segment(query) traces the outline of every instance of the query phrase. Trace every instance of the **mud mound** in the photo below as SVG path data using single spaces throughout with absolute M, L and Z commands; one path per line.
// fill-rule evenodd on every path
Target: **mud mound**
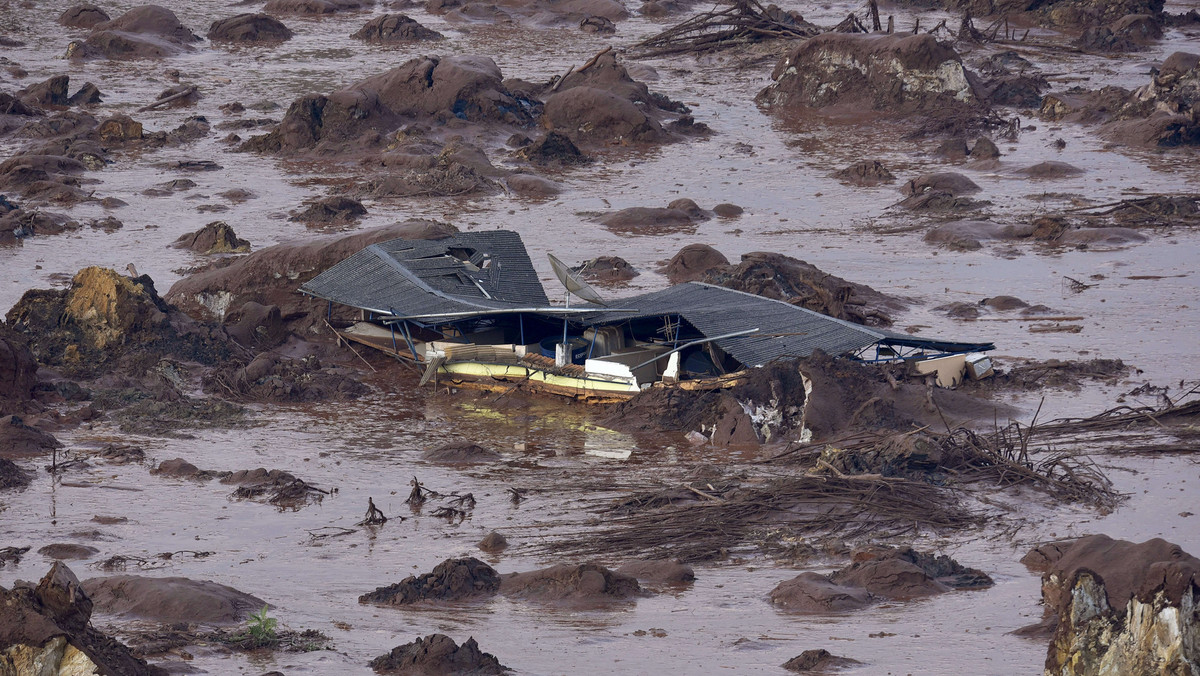
M 477 56 L 433 57 L 416 58 L 392 70 L 360 81 L 348 88 L 328 95 L 309 94 L 293 102 L 278 127 L 269 134 L 250 139 L 239 149 L 286 154 L 313 152 L 322 154 L 387 145 L 387 136 L 403 125 L 415 122 L 443 126 L 453 120 L 520 127 L 531 125 L 534 103 L 505 88 L 500 70 L 490 58 Z
M 27 473 L 10 460 L 0 456 L 0 490 L 15 488 L 22 488 L 29 485 L 31 480 Z
M 82 588 L 91 598 L 97 612 L 119 616 L 128 619 L 141 619 L 164 623 L 191 623 L 217 625 L 236 624 L 245 620 L 254 612 L 266 605 L 261 599 L 227 586 L 208 581 L 176 577 L 147 577 L 131 575 L 120 575 L 108 577 L 87 579 L 82 584 Z
M 1017 170 L 1016 173 L 1034 179 L 1058 179 L 1082 175 L 1085 171 L 1065 162 L 1053 161 L 1046 161 L 1034 165 Z
M 587 563 L 577 565 L 561 564 L 544 569 L 525 573 L 516 573 L 504 576 L 499 592 L 511 598 L 549 604 L 588 605 L 618 601 L 630 601 L 643 594 L 637 580 L 632 577 L 614 572 L 596 564 Z
M 242 307 L 226 316 L 225 327 L 230 336 L 241 345 L 267 349 L 278 346 L 286 340 L 288 335 L 280 310 L 277 306 L 260 304 L 252 301 L 246 303 Z M 269 370 L 263 370 L 256 379 L 246 378 L 246 382 L 255 381 L 274 370 L 274 362 Z M 249 364 L 247 366 L 246 376 L 250 375 Z
M 731 388 L 717 391 L 689 391 L 672 388 L 651 388 L 607 410 L 601 424 L 624 432 L 659 431 L 697 432 L 714 445 L 753 444 L 781 439 L 800 432 L 804 425 L 806 398 L 801 362 L 775 362 L 748 372 L 745 378 Z
M 477 544 L 478 548 L 483 551 L 492 554 L 496 554 L 504 550 L 508 547 L 508 542 L 506 537 L 502 534 L 496 531 L 491 531 Z
M 833 177 L 845 183 L 862 186 L 871 186 L 894 182 L 897 178 L 878 160 L 862 160 L 834 173 Z
M 1088 124 L 1103 124 L 1099 132 L 1107 140 L 1125 145 L 1167 148 L 1200 145 L 1200 55 L 1177 51 L 1169 56 L 1148 84 L 1133 92 L 1117 87 L 1106 87 L 1096 91 L 1082 91 L 1054 92 L 1044 97 L 1038 116 L 1050 121 L 1067 121 Z
M 289 40 L 293 37 L 292 31 L 280 21 L 266 14 L 245 13 L 214 21 L 211 25 L 207 34 L 208 40 L 216 42 L 251 43 L 277 43 Z
M 83 43 L 72 43 L 68 48 L 68 57 L 77 58 L 142 59 L 174 56 L 191 49 L 191 44 L 201 39 L 179 21 L 178 17 L 170 10 L 157 5 L 143 5 L 132 9 L 113 20 L 94 25 L 92 32 Z
M 384 674 L 434 676 L 468 675 L 473 676 L 499 675 L 509 671 L 495 656 L 481 651 L 472 636 L 460 647 L 448 636 L 441 634 L 432 634 L 423 638 L 419 637 L 413 642 L 393 648 L 391 652 L 373 659 L 368 665 L 377 673 Z
M 801 613 L 825 613 L 855 610 L 869 606 L 872 600 L 870 595 L 865 589 L 840 585 L 833 582 L 827 577 L 813 572 L 805 572 L 792 579 L 780 583 L 770 592 L 770 599 L 773 604 L 787 611 Z
M 926 243 L 942 245 L 952 249 L 967 250 L 976 250 L 982 248 L 984 241 L 1009 241 L 1028 238 L 1032 236 L 1034 228 L 1033 224 L 1004 225 L 983 221 L 952 221 L 937 226 L 928 231 L 923 238 Z
M 319 17 L 342 12 L 361 11 L 369 8 L 374 5 L 374 0 L 271 0 L 263 7 L 264 11 L 275 14 L 307 16 Z
M 823 649 L 805 650 L 801 655 L 792 658 L 781 666 L 786 670 L 801 673 L 824 673 L 852 667 L 863 664 L 857 660 L 834 655 Z
M 791 611 L 815 613 L 858 609 L 879 600 L 905 600 L 944 593 L 956 588 L 979 588 L 992 586 L 993 580 L 983 572 L 965 567 L 946 556 L 938 556 L 906 548 L 877 547 L 853 553 L 853 564 L 825 576 L 809 572 L 779 584 L 770 594 L 773 603 Z
M 56 562 L 36 586 L 15 586 L 11 590 L 0 587 L 0 605 L 6 609 L 0 616 L 0 650 L 5 654 L 5 664 L 14 674 L 107 673 L 131 676 L 165 676 L 166 672 L 134 656 L 127 647 L 89 626 L 92 604 L 73 572 L 64 563 Z
M 16 409 L 17 405 L 32 398 L 34 387 L 37 383 L 37 363 L 31 351 L 18 336 L 5 333 L 4 327 L 0 323 L 0 414 L 9 413 Z
M 302 211 L 294 212 L 288 220 L 302 222 L 312 225 L 346 225 L 358 222 L 367 212 L 362 203 L 355 199 L 343 196 L 331 196 L 316 200 L 309 204 Z
M 704 282 L 783 301 L 837 318 L 869 326 L 891 326 L 890 313 L 903 309 L 907 304 L 901 299 L 885 295 L 868 286 L 851 282 L 829 274 L 804 261 L 777 253 L 755 252 L 743 255 L 737 266 L 711 269 L 703 278 Z
M 445 444 L 437 448 L 428 450 L 421 456 L 424 461 L 445 464 L 473 464 L 493 462 L 503 458 L 499 453 L 491 449 L 466 441 L 458 441 Z
M 825 33 L 803 42 L 781 60 L 772 74 L 773 82 L 757 96 L 759 102 L 772 107 L 802 108 L 860 114 L 867 109 L 888 116 L 928 115 L 938 117 L 966 111 L 981 111 L 984 107 L 957 53 L 930 35 L 904 35 Z
M 608 283 L 628 281 L 640 274 L 626 259 L 614 256 L 601 256 L 596 258 L 585 261 L 572 269 L 586 278 L 599 283 Z
M 384 14 L 371 20 L 350 37 L 372 44 L 388 44 L 445 39 L 441 33 L 427 28 L 408 16 L 401 14 Z
M 922 175 L 908 181 L 901 189 L 902 193 L 907 196 L 919 195 L 931 192 L 941 192 L 956 196 L 978 193 L 982 190 L 978 185 L 964 175 L 952 172 L 941 172 Z
M 69 7 L 56 20 L 62 25 L 73 28 L 90 29 L 99 24 L 109 21 L 111 17 L 101 8 L 92 4 L 86 3 Z
M 567 134 L 556 131 L 549 131 L 537 140 L 523 147 L 517 152 L 517 156 L 539 165 L 551 165 L 564 166 L 584 164 L 592 160 L 584 155 Z
M 648 560 L 644 561 L 629 561 L 617 569 L 616 573 L 634 578 L 640 582 L 661 585 L 679 585 L 691 583 L 695 580 L 695 573 L 691 566 L 672 560 Z
M 249 302 L 277 306 L 290 329 L 306 334 L 323 324 L 326 307 L 296 294 L 295 289 L 329 267 L 371 244 L 396 238 L 437 239 L 452 235 L 457 229 L 447 224 L 415 220 L 344 235 L 334 235 L 281 244 L 259 250 L 229 265 L 200 272 L 176 283 L 166 295 L 168 300 L 193 316 L 207 320 L 222 321 Z
M 1200 560 L 1173 544 L 1157 538 L 1141 543 L 1115 540 L 1103 535 L 1091 535 L 1075 540 L 1036 547 L 1021 560 L 1033 569 L 1043 571 L 1042 593 L 1048 625 L 1055 625 L 1045 665 L 1047 672 L 1078 675 L 1110 671 L 1114 673 L 1185 673 L 1200 657 L 1197 650 L 1200 627 L 1186 609 L 1191 609 L 1200 586 Z
M 172 355 L 185 360 L 211 364 L 230 356 L 227 338 L 210 327 L 205 327 L 176 311 L 159 297 L 149 276 L 127 277 L 105 268 L 84 268 L 75 276 L 69 289 L 64 291 L 28 291 L 7 315 L 8 325 L 28 338 L 30 348 L 41 364 L 57 366 L 72 375 L 95 375 L 117 363 L 138 362 L 144 369 L 165 355 Z
M 652 93 L 644 83 L 634 80 L 612 52 L 604 52 L 584 67 L 572 72 L 555 84 L 546 100 L 542 126 L 564 132 L 578 143 L 602 145 L 617 144 L 640 144 L 667 141 L 677 136 L 663 127 L 662 122 L 673 114 L 686 114 L 681 120 L 686 119 L 687 107 L 658 93 Z
M 725 269 L 730 265 L 727 258 L 713 247 L 705 244 L 691 244 L 684 247 L 659 271 L 667 276 L 669 281 L 673 284 L 701 280 L 709 273 Z
M 178 478 L 212 478 L 209 474 L 200 470 L 199 468 L 187 461 L 181 458 L 176 458 L 163 461 L 155 468 L 151 470 L 151 474 L 161 475 Z
M 700 220 L 682 209 L 671 207 L 629 207 L 600 218 L 599 222 L 612 232 L 635 235 L 659 235 L 694 231 L 696 223 Z
M 51 559 L 62 560 L 85 560 L 91 558 L 100 551 L 96 548 L 90 546 L 73 543 L 53 543 L 42 547 L 37 550 L 39 554 Z
M 432 571 L 421 576 L 410 576 L 402 581 L 386 587 L 381 587 L 372 592 L 359 597 L 359 602 L 386 605 L 406 605 L 424 601 L 439 602 L 491 597 L 501 589 L 501 578 L 490 566 L 472 557 L 458 559 L 446 559 Z
M 1007 364 L 996 372 L 988 381 L 974 381 L 977 387 L 1026 391 L 1044 389 L 1058 389 L 1070 391 L 1079 391 L 1085 382 L 1098 382 L 1114 385 L 1121 379 L 1129 375 L 1134 369 L 1119 359 L 1097 359 L 1076 361 L 1051 359 L 1044 361 L 1026 360 Z
M 176 248 L 185 248 L 203 254 L 232 253 L 245 253 L 250 251 L 250 243 L 237 237 L 232 227 L 222 221 L 217 221 L 208 224 L 196 232 L 183 235 L 171 245 Z
M 0 419 L 0 458 L 17 459 L 41 456 L 51 452 L 56 448 L 61 447 L 61 443 L 50 434 L 25 424 L 22 418 L 16 415 L 10 415 Z

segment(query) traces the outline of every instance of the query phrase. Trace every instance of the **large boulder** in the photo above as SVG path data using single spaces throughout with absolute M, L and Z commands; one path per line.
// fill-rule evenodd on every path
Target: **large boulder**
M 790 612 L 805 613 L 822 613 L 839 612 L 863 608 L 871 604 L 872 598 L 868 591 L 864 589 L 837 584 L 824 575 L 813 572 L 805 572 L 792 579 L 781 582 L 770 593 L 770 599 L 773 605 Z
M 270 0 L 263 8 L 265 12 L 276 14 L 308 16 L 319 17 L 344 12 L 367 10 L 374 4 L 374 0 Z
M 56 562 L 36 586 L 16 586 L 12 589 L 0 588 L 0 674 L 120 674 L 124 676 L 159 676 L 167 673 L 134 656 L 126 646 L 92 628 L 89 624 L 93 604 L 70 569 L 61 562 Z
M 44 455 L 50 453 L 62 445 L 53 435 L 26 424 L 20 416 L 11 415 L 0 418 L 0 458 L 11 459 L 30 458 Z
M 211 625 L 225 625 L 238 624 L 266 605 L 261 599 L 228 586 L 209 581 L 177 577 L 150 577 L 130 575 L 86 579 L 82 585 L 95 606 L 96 611 L 129 619 L 142 619 L 162 623 L 191 623 Z
M 757 95 L 760 102 L 771 107 L 802 108 L 852 114 L 870 110 L 889 116 L 902 116 L 917 113 L 940 116 L 981 107 L 980 99 L 957 52 L 928 34 L 850 34 L 833 32 L 819 35 L 797 45 L 778 64 L 771 75 L 774 82 Z
M 1048 627 L 1054 627 L 1045 665 L 1045 673 L 1078 676 L 1089 674 L 1187 674 L 1200 672 L 1200 619 L 1195 611 L 1200 593 L 1200 560 L 1173 544 L 1157 538 L 1141 543 L 1115 540 L 1103 535 L 1091 535 L 1073 541 L 1053 543 L 1035 548 L 1021 560 L 1034 570 L 1042 573 L 1042 595 Z
M 251 43 L 275 43 L 287 41 L 293 37 L 293 32 L 277 19 L 265 14 L 245 13 L 214 21 L 211 25 L 206 37 L 211 41 L 218 42 Z
M 250 243 L 238 237 L 231 226 L 223 221 L 215 221 L 194 232 L 183 235 L 171 245 L 176 248 L 185 248 L 198 253 L 205 254 L 232 253 L 247 253 L 250 249 Z

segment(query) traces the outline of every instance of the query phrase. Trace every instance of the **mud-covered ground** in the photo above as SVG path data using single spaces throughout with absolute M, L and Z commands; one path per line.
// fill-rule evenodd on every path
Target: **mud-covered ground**
M 111 149 L 102 168 L 79 173 L 81 197 L 55 201 L 0 188 L 17 206 L 64 215 L 80 227 L 0 241 L 0 309 L 9 311 L 29 288 L 66 288 L 80 268 L 99 266 L 150 276 L 161 295 L 214 257 L 170 245 L 214 220 L 226 221 L 256 252 L 276 243 L 361 231 L 415 218 L 443 221 L 464 230 L 507 228 L 521 233 L 552 297 L 556 286 L 545 251 L 574 264 L 603 255 L 621 256 L 641 274 L 602 290 L 616 297 L 668 284 L 658 268 L 687 244 L 708 243 L 733 262 L 753 251 L 781 252 L 905 302 L 890 312 L 896 330 L 997 344 L 997 385 L 968 391 L 995 405 L 997 423 L 1093 415 L 1121 404 L 1155 406 L 1196 386 L 1191 362 L 1200 318 L 1196 218 L 1133 209 L 1101 215 L 1119 202 L 1152 195 L 1195 196 L 1200 185 L 1198 146 L 1156 147 L 1123 142 L 1095 125 L 1038 115 L 1039 105 L 992 106 L 996 116 L 1020 128 L 988 127 L 961 138 L 991 137 L 1002 155 L 989 161 L 936 154 L 947 134 L 911 135 L 928 117 L 823 116 L 769 108 L 755 101 L 789 47 L 780 41 L 693 55 L 642 57 L 631 46 L 709 6 L 679 7 L 666 15 L 631 3 L 611 33 L 580 31 L 578 17 L 550 11 L 494 23 L 496 9 L 463 12 L 395 2 L 313 18 L 277 14 L 295 36 L 275 45 L 240 45 L 200 40 L 167 56 L 137 60 L 62 58 L 90 31 L 57 23 L 71 2 L 0 2 L 0 92 L 13 93 L 57 75 L 70 75 L 70 92 L 91 81 L 104 101 L 80 108 L 99 119 L 125 113 L 166 138 Z M 983 520 L 960 530 L 923 527 L 890 542 L 944 553 L 991 576 L 996 585 L 844 612 L 796 615 L 770 603 L 771 589 L 805 570 L 836 570 L 872 536 L 779 542 L 760 532 L 716 558 L 696 562 L 694 583 L 646 586 L 649 594 L 602 605 L 541 604 L 515 596 L 409 608 L 359 604 L 358 597 L 454 557 L 479 556 L 503 574 L 584 561 L 553 546 L 603 532 L 613 500 L 686 480 L 697 487 L 696 468 L 751 482 L 804 471 L 784 462 L 763 463 L 784 446 L 721 448 L 691 444 L 681 433 L 617 433 L 586 407 L 517 394 L 503 399 L 415 387 L 415 374 L 375 357 L 376 374 L 348 352 L 293 342 L 279 351 L 315 352 L 335 380 L 345 368 L 367 393 L 306 403 L 256 390 L 233 397 L 234 375 L 203 387 L 196 371 L 165 390 L 201 399 L 227 395 L 245 410 L 127 403 L 113 386 L 94 415 L 65 385 L 39 418 L 64 448 L 15 459 L 31 480 L 27 488 L 0 488 L 0 547 L 31 548 L 15 562 L 0 563 L 0 586 L 43 576 L 58 543 L 80 545 L 69 562 L 80 579 L 128 573 L 212 580 L 263 599 L 284 629 L 321 631 L 320 650 L 238 652 L 204 640 L 152 654 L 149 661 L 219 673 L 371 673 L 367 662 L 419 636 L 440 633 L 478 645 L 521 674 L 681 672 L 781 673 L 780 664 L 819 647 L 862 662 L 848 673 L 1029 673 L 1042 669 L 1047 642 L 1009 634 L 1041 618 L 1039 579 L 1018 561 L 1033 544 L 1095 532 L 1136 541 L 1158 536 L 1198 552 L 1194 435 L 1171 436 L 1161 453 L 1122 453 L 1111 442 L 1093 459 L 1123 498 L 1114 508 L 1064 501 L 1029 488 L 990 492 L 974 486 L 968 500 Z M 510 78 L 542 86 L 611 45 L 630 76 L 687 108 L 709 133 L 676 132 L 677 111 L 654 109 L 665 131 L 650 144 L 578 139 L 590 163 L 531 164 L 507 143 L 512 133 L 541 137 L 540 126 L 491 122 L 412 133 L 433 156 L 460 139 L 481 148 L 492 164 L 478 190 L 429 188 L 387 197 L 373 182 L 384 173 L 369 159 L 389 142 L 317 152 L 234 152 L 241 141 L 273 130 L 298 96 L 335 91 L 424 55 L 486 55 Z M 1030 23 L 1027 41 L 955 45 L 969 69 L 1012 48 L 1048 81 L 1039 93 L 1143 87 L 1171 53 L 1196 50 L 1200 25 L 1179 20 L 1135 52 L 1073 47 L 1079 29 Z M 956 220 L 1020 226 L 1060 215 L 1073 227 L 1129 226 L 1116 239 L 1038 241 L 1036 237 L 941 239 L 927 234 Z M 957 171 L 981 189 L 950 211 L 905 208 L 901 189 L 910 178 Z M 446 39 L 379 46 L 349 37 L 376 15 L 403 12 Z M 631 228 L 606 217 L 627 207 L 662 207 L 688 197 L 706 211 L 726 202 L 744 211 Z M 263 6 L 206 1 L 164 5 L 200 37 L 215 20 Z M 319 197 L 358 195 L 366 215 L 316 225 L 290 219 Z M 283 470 L 306 483 L 289 494 L 253 493 L 228 472 L 258 468 Z M 783 3 L 826 29 L 865 8 L 856 3 Z M 463 440 L 497 451 L 476 465 L 425 460 L 428 450 Z M 879 159 L 896 182 L 858 187 L 832 175 L 862 159 Z M 881 8 L 901 30 L 961 15 L 903 4 Z M 92 623 L 135 645 L 148 625 L 98 612 Z M 473 496 L 474 506 L 439 497 L 417 511 L 406 503 L 414 477 L 434 492 Z M 200 97 L 181 106 L 138 110 L 177 85 L 195 85 Z M 0 138 L 0 163 L 40 142 L 8 128 Z M 484 555 L 475 545 L 493 530 L 507 536 L 509 549 Z M 520 175 L 537 175 L 555 187 L 540 194 L 515 189 Z M 1083 171 L 1039 176 L 1018 170 L 1059 161 Z M 209 474 L 150 471 L 177 457 Z M 1059 365 L 1098 358 L 1123 360 L 1131 369 Z M 369 498 L 390 520 L 360 527 Z M 614 570 L 631 555 L 589 555 Z M 1196 2 L 1169 2 L 1169 15 L 1200 8 Z M 114 19 L 136 3 L 101 4 Z M 203 115 L 205 133 L 176 132 Z M 980 302 L 1009 295 L 1026 305 Z M 1068 448 L 1088 450 L 1086 430 Z M 1156 443 L 1142 433 L 1128 451 Z M 57 380 L 61 364 L 41 373 Z

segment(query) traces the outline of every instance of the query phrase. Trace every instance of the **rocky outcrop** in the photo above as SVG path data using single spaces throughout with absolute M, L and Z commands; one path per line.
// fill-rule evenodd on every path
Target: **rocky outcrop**
M 185 248 L 198 253 L 205 254 L 230 253 L 245 253 L 250 251 L 250 243 L 238 237 L 231 226 L 223 221 L 217 221 L 208 224 L 196 232 L 184 234 L 171 245 L 176 248 Z
M 186 360 L 211 364 L 227 358 L 230 354 L 226 339 L 178 312 L 158 296 L 151 277 L 129 277 L 107 268 L 91 267 L 78 272 L 67 290 L 28 290 L 6 316 L 9 327 L 22 334 L 40 364 L 57 367 L 70 374 L 88 376 L 97 374 L 126 358 L 138 362 L 143 369 L 167 353 Z
M 1047 675 L 1076 676 L 1099 674 L 1187 674 L 1200 672 L 1200 620 L 1196 612 L 1200 589 L 1200 560 L 1173 544 L 1157 538 L 1141 543 L 1115 540 L 1101 534 L 1037 547 L 1021 560 L 1033 570 L 1042 572 L 1042 595 L 1048 627 L 1054 627 L 1044 670 Z
M 74 573 L 62 562 L 56 562 L 36 586 L 15 586 L 11 590 L 0 587 L 0 669 L 5 674 L 120 674 L 124 676 L 165 676 L 166 672 L 134 656 L 126 646 L 92 628 L 89 624 L 93 605 Z
M 368 665 L 378 674 L 438 676 L 448 676 L 460 674 L 476 676 L 498 675 L 509 671 L 493 654 L 482 652 L 474 639 L 470 638 L 460 646 L 445 634 L 433 634 L 391 649 L 390 653 L 374 658 Z
M 726 257 L 710 245 L 697 243 L 684 246 L 659 272 L 664 273 L 672 284 L 701 280 L 711 271 L 727 268 L 730 263 Z
M 979 109 L 983 104 L 956 51 L 929 35 L 824 33 L 801 43 L 779 62 L 772 75 L 774 82 L 758 95 L 758 102 L 771 107 L 804 108 L 832 113 L 860 114 L 868 109 L 887 116 L 926 115 L 939 116 Z
M 0 415 L 13 412 L 20 403 L 30 400 L 37 381 L 37 364 L 32 353 L 19 337 L 3 330 L 0 324 Z

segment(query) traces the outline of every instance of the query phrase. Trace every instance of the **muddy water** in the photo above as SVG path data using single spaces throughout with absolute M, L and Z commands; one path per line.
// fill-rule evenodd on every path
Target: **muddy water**
M 925 537 L 924 541 L 996 576 L 997 587 L 826 618 L 778 614 L 764 599 L 774 584 L 799 572 L 752 560 L 699 570 L 695 585 L 607 611 L 548 610 L 502 600 L 463 608 L 405 611 L 359 606 L 357 595 L 473 549 L 491 528 L 508 533 L 517 550 L 584 518 L 574 497 L 553 490 L 561 473 L 617 477 L 666 464 L 730 460 L 662 440 L 635 439 L 598 428 L 578 408 L 546 406 L 522 413 L 426 395 L 389 395 L 352 404 L 261 410 L 250 429 L 197 432 L 194 439 L 131 438 L 102 423 L 63 437 L 79 448 L 114 440 L 142 445 L 157 460 L 182 457 L 204 469 L 281 468 L 336 493 L 296 513 L 227 499 L 230 486 L 153 478 L 143 466 L 94 465 L 62 479 L 95 487 L 61 486 L 42 471 L 33 486 L 0 502 L 0 545 L 42 546 L 99 527 L 98 557 L 189 550 L 216 552 L 203 560 L 179 556 L 148 573 L 214 579 L 267 599 L 284 626 L 324 630 L 335 651 L 247 658 L 197 652 L 194 665 L 212 672 L 362 673 L 366 660 L 414 637 L 440 630 L 461 640 L 470 635 L 521 673 L 635 673 L 672 668 L 681 673 L 778 673 L 778 664 L 806 649 L 822 647 L 867 663 L 861 673 L 1031 673 L 1039 670 L 1045 645 L 1005 633 L 1037 619 L 1038 581 L 1015 562 L 1030 542 L 1092 532 L 1139 540 L 1159 535 L 1199 552 L 1193 493 L 1200 471 L 1185 459 L 1121 459 L 1109 472 L 1131 500 L 1110 516 L 1028 503 L 1018 546 L 1006 540 Z M 548 250 L 575 261 L 602 254 L 622 255 L 644 273 L 614 295 L 663 286 L 653 268 L 686 244 L 706 241 L 731 257 L 761 249 L 794 255 L 838 275 L 917 301 L 897 326 L 965 340 L 995 340 L 1001 355 L 1047 358 L 1120 357 L 1145 372 L 1127 382 L 1078 394 L 1048 393 L 1042 416 L 1092 414 L 1144 379 L 1168 385 L 1188 376 L 1200 311 L 1194 265 L 1196 236 L 1184 231 L 1150 232 L 1150 242 L 1121 250 L 1045 251 L 1026 244 L 990 246 L 973 253 L 940 252 L 920 241 L 921 231 L 887 234 L 906 222 L 895 187 L 847 188 L 827 175 L 862 157 L 880 158 L 903 180 L 948 165 L 929 156 L 936 142 L 900 141 L 900 133 L 774 120 L 752 104 L 753 95 L 767 84 L 773 59 L 729 54 L 644 62 L 658 73 L 649 86 L 687 103 L 716 136 L 639 153 L 611 152 L 586 169 L 553 176 L 566 188 L 558 198 L 534 203 L 501 196 L 462 200 L 370 201 L 363 228 L 416 216 L 447 220 L 464 229 L 510 228 L 521 232 L 549 287 Z M 492 55 L 507 76 L 543 81 L 610 44 L 627 45 L 668 25 L 634 18 L 613 37 L 511 26 L 453 25 L 417 10 L 410 15 L 449 37 L 445 43 L 381 50 L 347 39 L 370 15 L 285 20 L 298 37 L 275 48 L 210 48 L 161 62 L 76 64 L 58 59 L 74 35 L 52 21 L 70 3 L 57 0 L 26 10 L 0 5 L 1 30 L 30 43 L 2 54 L 31 72 L 20 84 L 0 72 L 0 86 L 11 90 L 66 71 L 74 87 L 91 80 L 105 93 L 104 111 L 132 112 L 170 85 L 164 71 L 175 67 L 206 95 L 194 108 L 133 114 L 151 130 L 170 130 L 194 113 L 221 122 L 220 104 L 274 102 L 283 108 L 240 116 L 280 118 L 288 103 L 302 92 L 331 90 L 424 53 Z M 192 145 L 126 156 L 97 175 L 96 195 L 118 197 L 130 205 L 110 212 L 126 224 L 114 235 L 86 229 L 0 250 L 0 310 L 9 308 L 26 288 L 60 284 L 83 265 L 136 266 L 166 288 L 200 259 L 166 245 L 212 220 L 225 220 L 257 247 L 314 234 L 286 214 L 354 168 L 310 167 L 228 152 L 217 131 Z M 1016 141 L 1002 142 L 1000 167 L 953 166 L 982 186 L 994 220 L 1014 222 L 1077 197 L 1102 204 L 1133 193 L 1193 191 L 1200 182 L 1199 156 L 1109 149 L 1085 128 L 1044 124 L 1017 110 L 1027 128 Z M 690 232 L 643 238 L 610 232 L 591 220 L 593 214 L 623 207 L 662 205 L 689 196 L 705 207 L 729 201 L 747 209 L 740 219 L 707 221 Z M 1174 30 L 1152 51 L 1110 60 L 1069 56 L 1051 63 L 1027 52 L 1061 86 L 1141 85 L 1153 63 L 1195 38 Z M 929 308 L 1006 293 L 1084 318 L 1080 334 L 1033 334 L 1025 322 L 955 322 Z M 402 504 L 413 474 L 438 491 L 472 492 L 480 502 L 471 518 L 457 525 L 412 513 Z M 454 438 L 469 438 L 505 451 L 502 468 L 453 470 L 421 463 L 420 450 Z M 167 4 L 195 31 L 240 10 L 204 0 Z M 1013 170 L 1053 158 L 1087 170 L 1077 178 L 1039 182 L 1019 178 Z M 361 520 L 368 495 L 394 520 L 374 532 L 314 539 Z M 19 567 L 0 569 L 0 583 L 41 576 L 47 562 L 32 552 Z M 820 24 L 837 23 L 851 7 L 786 3 Z M 189 175 L 156 166 L 177 159 L 212 159 L 223 169 Z M 199 186 L 171 197 L 147 197 L 142 190 L 176 178 L 191 178 Z M 502 572 L 532 569 L 548 562 L 513 554 L 492 562 Z M 237 205 L 216 195 L 232 188 L 247 188 L 257 197 Z M 514 509 L 504 491 L 511 485 L 529 490 L 530 499 Z M 107 213 L 83 204 L 67 212 L 80 221 Z M 1078 295 L 1064 286 L 1064 275 L 1097 285 Z M 128 524 L 96 526 L 93 515 L 128 516 Z M 1016 399 L 1031 413 L 1041 393 Z M 104 5 L 113 17 L 136 2 Z M 17 142 L 3 139 L 0 155 L 12 154 Z M 941 15 L 924 12 L 921 24 L 932 26 Z

